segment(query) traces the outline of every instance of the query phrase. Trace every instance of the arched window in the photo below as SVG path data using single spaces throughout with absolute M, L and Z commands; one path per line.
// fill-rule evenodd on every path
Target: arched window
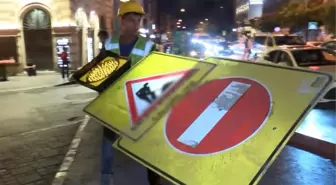
M 51 27 L 51 21 L 50 17 L 48 13 L 41 9 L 33 9 L 26 13 L 26 14 L 23 19 L 23 25 L 24 29 L 50 29 Z
M 106 30 L 106 20 L 104 16 L 99 16 L 99 25 L 101 30 Z
M 86 14 L 83 8 L 78 8 L 75 14 L 76 25 L 79 27 L 83 27 L 85 24 L 87 20 L 85 19 L 87 19 Z

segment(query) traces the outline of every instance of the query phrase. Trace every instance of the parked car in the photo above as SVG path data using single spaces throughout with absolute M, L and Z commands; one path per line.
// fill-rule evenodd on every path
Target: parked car
M 336 75 L 336 52 L 323 48 L 285 48 L 283 49 L 279 48 L 277 49 L 270 50 L 257 60 L 257 62 L 274 64 L 279 65 L 297 68 L 307 68 L 311 70 L 315 70 L 329 73 L 334 76 L 334 81 Z M 319 101 L 319 107 L 334 107 L 336 102 L 336 82 L 335 80 L 332 86 L 328 89 L 328 93 Z
M 317 47 L 323 44 L 323 42 L 315 41 L 311 41 L 307 42 L 307 44 L 308 46 Z
M 261 34 L 257 34 L 253 39 L 253 47 L 251 51 L 251 59 L 255 60 L 260 56 L 261 56 L 266 52 L 271 49 L 273 49 L 277 47 L 286 48 L 298 48 L 309 47 L 303 40 L 300 36 L 295 35 L 277 34 L 273 34 L 263 33 Z M 231 45 L 230 44 L 230 49 L 235 53 L 233 54 L 238 54 L 243 55 L 244 53 L 245 45 L 243 41 L 236 41 L 236 42 Z
M 320 45 L 320 47 L 328 49 L 336 52 L 336 39 L 333 40 L 325 42 L 324 43 Z
M 167 41 L 161 44 L 161 46 L 160 51 L 166 53 L 171 54 L 172 53 L 172 49 L 174 42 L 172 41 Z

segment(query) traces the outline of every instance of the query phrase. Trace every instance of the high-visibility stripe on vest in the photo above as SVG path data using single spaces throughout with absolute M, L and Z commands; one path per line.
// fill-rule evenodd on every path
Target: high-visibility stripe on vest
M 141 36 L 138 36 L 138 39 L 133 48 L 129 56 L 128 57 L 131 61 L 131 66 L 135 65 L 137 63 L 143 58 L 150 53 L 150 52 L 154 45 L 154 42 L 151 41 Z M 105 44 L 105 49 L 117 54 L 120 55 L 119 37 L 115 36 L 112 36 Z

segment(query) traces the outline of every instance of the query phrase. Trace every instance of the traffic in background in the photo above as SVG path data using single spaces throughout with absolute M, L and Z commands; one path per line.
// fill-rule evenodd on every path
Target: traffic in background
M 255 61 L 266 52 L 270 49 L 279 48 L 303 48 L 314 47 L 325 48 L 329 50 L 336 51 L 336 41 L 334 37 L 331 37 L 323 42 L 321 41 L 305 41 L 301 35 L 287 32 L 289 31 L 265 32 L 259 31 L 257 30 L 252 33 L 251 31 L 239 31 L 232 32 L 228 35 L 224 36 L 215 36 L 202 32 L 203 33 L 177 30 L 170 34 L 173 36 L 168 37 L 167 34 L 160 35 L 148 34 L 142 34 L 147 32 L 142 28 L 139 32 L 143 35 L 153 39 L 158 45 L 158 49 L 162 52 L 181 55 L 198 58 L 211 57 L 223 57 L 237 59 L 243 59 L 245 47 L 245 35 L 249 35 L 252 39 L 253 44 L 249 58 L 250 61 Z
M 242 30 L 231 33 L 231 37 L 225 36 L 212 36 L 204 32 L 200 33 L 184 31 L 175 31 L 170 40 L 165 36 L 158 48 L 160 52 L 185 56 L 199 59 L 203 59 L 209 57 L 220 57 L 239 60 L 246 60 L 252 62 L 259 62 L 274 65 L 279 65 L 296 68 L 303 68 L 311 70 L 316 70 L 328 73 L 336 77 L 336 40 L 332 37 L 328 37 L 324 42 L 312 41 L 306 42 L 302 36 L 298 34 L 294 34 L 284 29 L 269 33 L 262 32 L 257 30 L 247 31 Z M 326 96 L 322 98 L 319 105 L 316 105 L 320 108 L 335 109 L 336 99 L 336 80 Z M 252 46 L 249 54 L 247 58 L 244 56 L 246 48 L 246 36 L 250 36 L 252 41 Z

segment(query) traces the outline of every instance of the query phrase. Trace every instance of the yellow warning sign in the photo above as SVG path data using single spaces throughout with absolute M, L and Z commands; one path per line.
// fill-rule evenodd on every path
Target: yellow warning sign
M 76 81 L 85 86 L 98 91 L 102 91 L 106 86 L 110 85 L 113 81 L 117 79 L 125 72 L 129 69 L 128 62 L 126 58 L 122 58 L 115 54 L 107 51 L 104 55 L 98 56 L 74 74 L 74 77 Z
M 220 64 L 198 83 L 193 90 L 183 89 L 184 84 L 170 93 L 171 97 L 186 94 L 177 104 L 171 106 L 171 98 L 164 97 L 160 105 L 162 110 L 167 110 L 164 114 L 153 109 L 142 119 L 143 124 L 152 124 L 152 128 L 143 135 L 140 139 L 135 142 L 125 137 L 121 139 L 113 145 L 123 152 L 164 177 L 176 184 L 199 185 L 238 185 L 257 184 L 272 163 L 295 131 L 301 121 L 325 91 L 332 82 L 332 77 L 327 74 L 305 70 L 230 60 L 221 59 Z M 216 59 L 212 59 L 211 63 L 219 63 Z
M 142 124 L 141 119 L 150 110 L 155 107 L 156 110 L 160 110 L 160 97 L 164 95 L 169 97 L 169 92 L 175 88 L 179 87 L 181 83 L 195 84 L 205 76 L 208 72 L 214 68 L 215 64 L 200 62 L 195 59 L 187 58 L 159 53 L 153 53 L 149 55 L 121 77 L 111 86 L 104 91 L 100 96 L 89 104 L 84 110 L 90 115 L 101 121 L 105 126 L 116 132 L 120 132 L 127 136 L 133 136 L 129 138 L 136 140 L 140 138 L 153 124 Z M 190 84 L 188 88 L 193 88 Z
M 81 81 L 90 83 L 91 84 L 95 86 L 99 85 L 100 83 L 112 73 L 118 69 L 120 62 L 118 61 L 114 58 L 110 57 L 106 57 L 103 61 L 93 68 L 86 74 L 81 78 Z

